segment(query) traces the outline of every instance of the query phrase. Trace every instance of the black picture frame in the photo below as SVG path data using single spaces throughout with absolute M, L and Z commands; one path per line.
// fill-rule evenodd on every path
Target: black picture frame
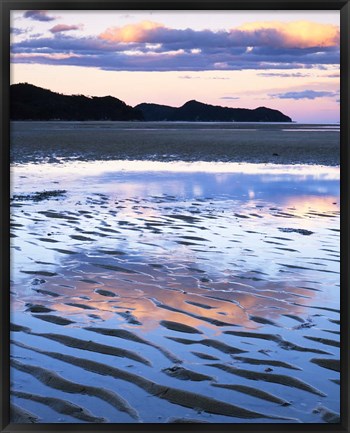
M 203 432 L 207 431 L 220 432 L 292 431 L 305 432 L 349 432 L 349 415 L 350 411 L 349 398 L 349 287 L 349 174 L 350 165 L 349 154 L 349 73 L 350 6 L 348 0 L 290 0 L 285 2 L 280 0 L 237 0 L 220 0 L 216 2 L 212 0 L 141 1 L 137 0 L 122 1 L 106 0 L 42 1 L 24 0 L 0 0 L 1 30 L 1 111 L 0 128 L 2 141 L 0 149 L 1 173 L 0 183 L 1 199 L 0 227 L 1 251 L 0 273 L 1 277 L 0 299 L 1 317 L 1 380 L 0 429 L 2 433 L 31 431 L 46 432 L 63 431 L 67 433 L 80 431 L 99 432 L 107 431 L 124 432 L 141 432 L 145 431 L 174 432 Z M 247 423 L 231 424 L 188 424 L 184 425 L 144 424 L 13 424 L 9 422 L 9 394 L 10 384 L 9 365 L 10 273 L 10 155 L 9 97 L 10 77 L 10 11 L 23 9 L 68 10 L 84 9 L 99 10 L 115 9 L 154 10 L 222 10 L 340 10 L 341 20 L 341 131 L 341 277 L 341 424 L 251 424 Z

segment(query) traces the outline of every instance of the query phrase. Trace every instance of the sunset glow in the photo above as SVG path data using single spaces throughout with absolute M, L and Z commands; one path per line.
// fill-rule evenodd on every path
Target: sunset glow
M 100 35 L 101 38 L 109 41 L 120 42 L 138 42 L 147 41 L 147 35 L 150 31 L 159 28 L 163 26 L 160 24 L 154 23 L 150 21 L 144 21 L 137 24 L 130 24 L 125 26 L 121 28 L 110 28 Z
M 319 23 L 304 20 L 302 21 L 296 21 L 288 23 L 274 22 L 255 22 L 245 24 L 238 29 L 243 31 L 254 32 L 265 30 L 270 31 L 275 31 L 281 38 L 279 45 L 291 48 L 333 47 L 339 45 L 339 27 L 335 25 Z
M 261 11 L 247 13 L 243 11 L 173 11 L 36 11 L 13 11 L 11 17 L 11 83 L 26 82 L 64 94 L 81 94 L 93 96 L 113 95 L 132 107 L 144 101 L 179 107 L 191 99 L 214 105 L 247 108 L 264 106 L 281 111 L 297 122 L 314 123 L 339 123 L 339 11 L 293 11 L 268 13 Z

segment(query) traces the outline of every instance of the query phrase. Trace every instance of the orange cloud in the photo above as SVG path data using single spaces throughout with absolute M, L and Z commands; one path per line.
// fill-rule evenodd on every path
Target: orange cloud
M 244 24 L 238 28 L 239 30 L 251 32 L 264 29 L 277 31 L 282 37 L 284 42 L 283 46 L 291 48 L 295 47 L 300 48 L 323 47 L 329 47 L 339 45 L 339 27 L 335 25 L 318 23 L 302 20 L 301 21 L 287 22 L 278 22 L 274 21 L 268 22 L 256 22 Z
M 115 27 L 107 29 L 104 33 L 100 34 L 99 37 L 106 40 L 116 42 L 142 42 L 149 31 L 158 28 L 163 27 L 163 25 L 161 24 L 149 21 L 143 21 L 137 24 L 132 24 L 126 25 L 120 28 Z

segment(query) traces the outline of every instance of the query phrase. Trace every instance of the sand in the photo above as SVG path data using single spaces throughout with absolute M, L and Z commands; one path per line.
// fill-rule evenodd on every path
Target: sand
M 173 160 L 192 161 L 196 160 L 211 161 L 226 161 L 289 164 L 309 164 L 340 165 L 340 155 L 339 132 L 336 132 L 337 125 L 322 129 L 319 125 L 239 123 L 200 123 L 156 122 L 23 122 L 17 121 L 11 123 L 11 153 L 13 162 L 27 162 L 33 160 L 33 156 L 38 160 L 47 159 L 51 161 L 57 161 L 61 158 L 73 157 L 81 160 L 130 159 L 160 160 L 165 161 Z
M 335 423 L 339 414 L 339 339 L 340 319 L 339 296 L 339 175 L 336 167 L 297 166 L 292 169 L 281 166 L 252 168 L 243 173 L 217 166 L 218 172 L 152 172 L 117 170 L 105 163 L 20 164 L 29 157 L 29 146 L 36 146 L 33 136 L 40 137 L 36 163 L 62 140 L 75 137 L 90 146 L 91 157 L 96 124 L 59 124 L 49 123 L 44 125 L 21 123 L 15 125 L 14 140 L 28 140 L 13 169 L 13 187 L 11 205 L 11 248 L 13 264 L 11 294 L 12 422 L 32 423 Z M 275 142 L 284 134 L 301 137 L 316 134 L 313 149 L 321 149 L 328 136 L 338 137 L 336 131 L 282 131 L 278 124 L 265 131 L 266 125 L 256 125 L 257 131 L 242 136 L 257 141 L 257 133 L 270 135 Z M 236 138 L 242 126 L 227 126 L 223 134 L 214 126 L 204 134 L 202 125 L 185 125 L 181 131 L 175 128 L 174 134 L 193 135 L 193 148 L 181 154 L 192 158 L 196 155 L 196 141 L 200 135 L 226 140 L 229 133 Z M 126 126 L 101 123 L 99 133 L 102 142 L 117 136 L 130 138 L 132 124 Z M 147 125 L 149 136 L 163 139 L 173 133 L 163 124 L 155 131 Z M 40 140 L 46 133 L 51 140 L 45 148 Z M 146 137 L 140 124 L 134 124 L 140 133 L 136 138 Z M 71 149 L 71 157 L 82 143 L 76 142 Z M 106 150 L 105 158 L 115 155 L 115 149 Z M 263 144 L 259 158 L 267 151 Z

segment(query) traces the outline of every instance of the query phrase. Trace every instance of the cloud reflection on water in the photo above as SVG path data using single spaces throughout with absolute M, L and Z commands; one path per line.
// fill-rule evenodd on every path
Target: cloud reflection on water
M 13 168 L 15 194 L 33 192 L 54 186 L 67 190 L 67 196 L 58 202 L 22 203 L 27 216 L 17 215 L 26 228 L 20 232 L 22 236 L 13 240 L 14 287 L 19 295 L 12 308 L 23 308 L 23 302 L 35 300 L 69 316 L 78 315 L 86 321 L 91 321 L 90 313 L 96 313 L 102 321 L 116 316 L 116 312 L 129 308 L 146 330 L 156 326 L 160 320 L 170 317 L 182 321 L 184 312 L 167 310 L 155 305 L 152 299 L 185 312 L 186 323 L 196 327 L 201 323 L 216 328 L 207 321 L 202 322 L 198 315 L 245 326 L 257 326 L 249 320 L 249 313 L 275 319 L 286 313 L 299 315 L 303 308 L 293 303 L 322 302 L 339 282 L 338 264 L 328 261 L 327 248 L 337 254 L 340 241 L 332 235 L 339 225 L 339 168 L 304 166 L 291 168 L 231 165 L 212 164 L 219 172 L 205 172 L 201 163 L 186 171 L 168 162 L 168 171 L 141 171 L 140 164 L 123 162 L 119 171 L 118 164 L 89 162 L 52 166 L 17 166 Z M 60 275 L 47 278 L 43 287 L 60 293 L 59 301 L 27 290 L 34 275 L 22 274 L 23 270 L 34 269 L 48 269 Z M 79 224 L 42 216 L 33 222 L 37 212 L 44 212 L 51 208 L 79 219 Z M 98 263 L 128 267 L 141 273 L 130 275 L 106 269 L 100 270 L 93 263 Z M 83 297 L 89 298 L 84 301 L 96 311 L 66 305 L 66 299 Z M 309 229 L 315 233 L 307 238 L 297 233 L 280 233 L 280 227 Z M 212 304 L 218 303 L 219 307 L 204 310 L 184 301 L 203 299 Z M 99 287 L 115 292 L 119 297 L 107 299 L 94 291 Z M 79 242 L 72 239 L 77 230 L 83 235 L 92 237 L 91 242 Z M 39 239 L 52 231 L 56 249 Z M 103 254 L 103 249 L 119 249 L 126 255 L 120 257 Z M 50 257 L 51 265 L 35 264 L 32 258 Z M 78 281 L 82 278 L 98 281 L 98 286 Z M 322 260 L 323 268 L 313 264 L 312 258 Z M 75 255 L 61 253 L 62 249 L 74 250 Z M 87 212 L 91 218 L 85 220 L 80 212 Z M 333 304 L 340 296 L 333 291 Z M 215 295 L 218 300 L 208 299 L 206 295 Z M 127 166 L 136 168 L 132 171 L 124 170 Z M 161 267 L 156 271 L 152 263 Z

